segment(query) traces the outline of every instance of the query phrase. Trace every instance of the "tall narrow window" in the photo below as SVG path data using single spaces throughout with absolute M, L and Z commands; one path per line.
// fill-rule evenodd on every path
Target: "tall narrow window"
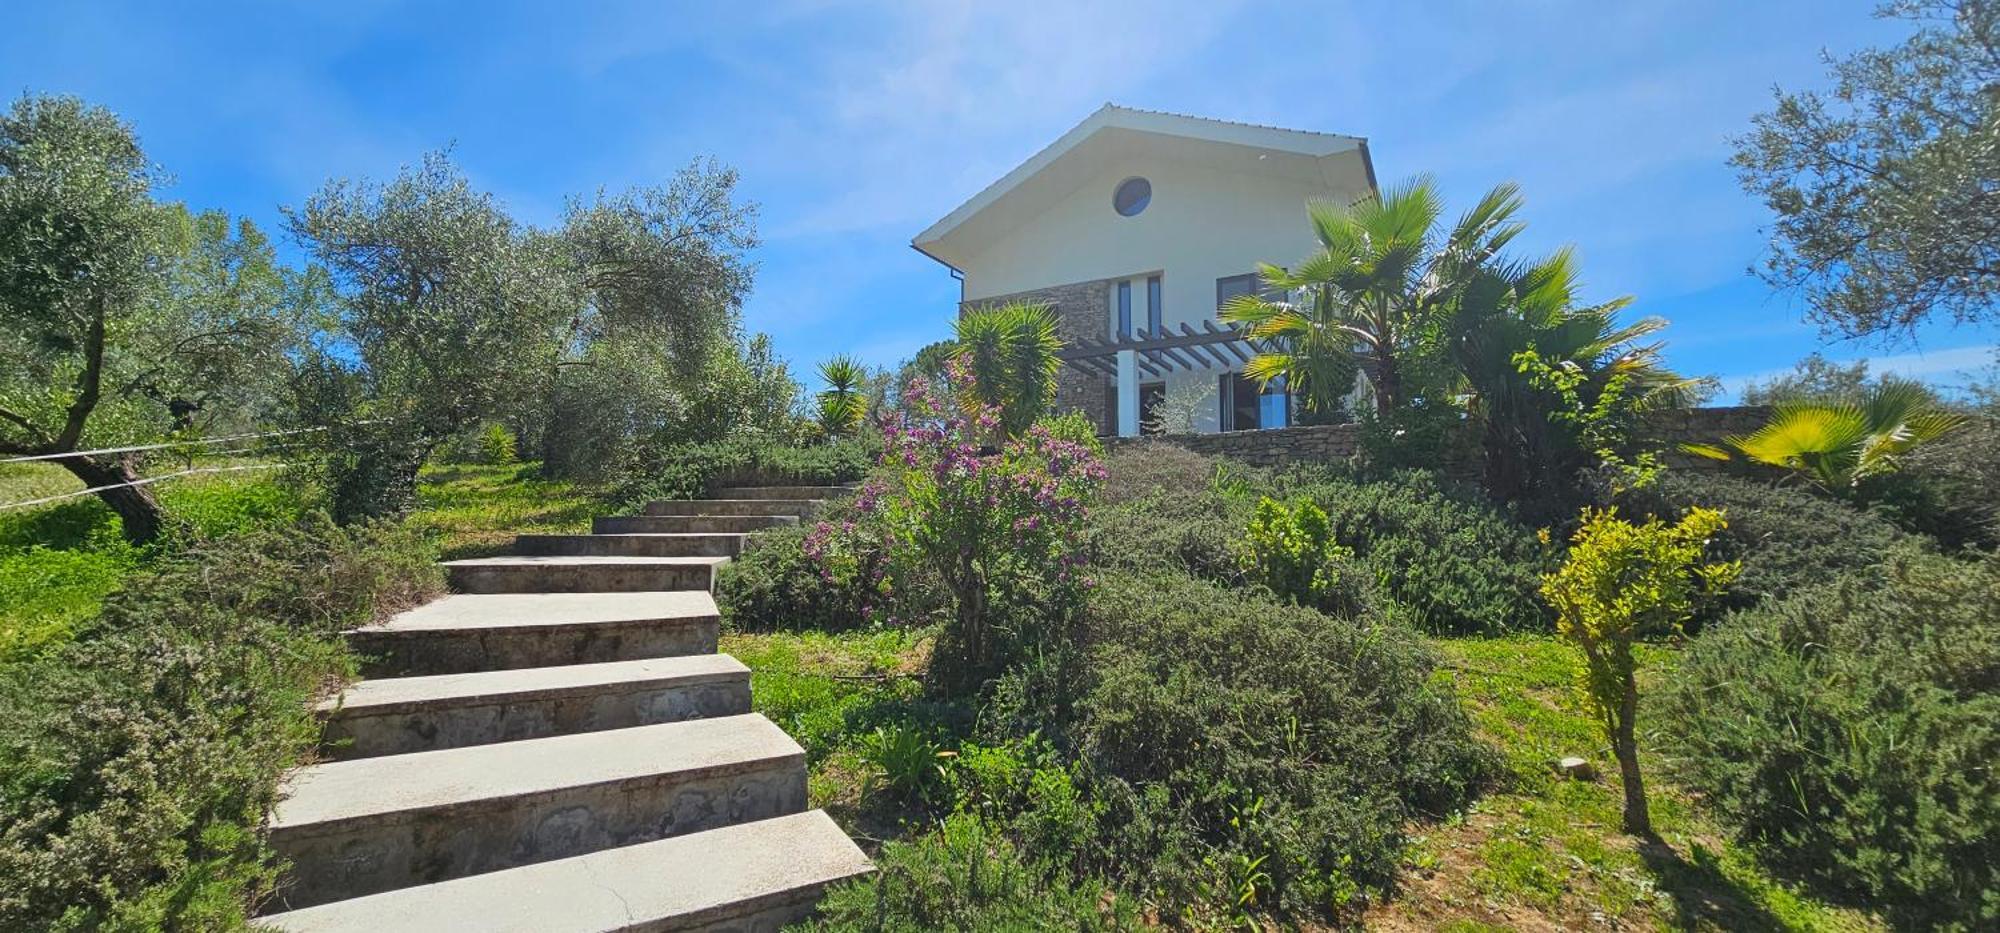
M 1287 427 L 1290 423 L 1290 396 L 1285 387 L 1283 377 L 1271 381 L 1265 388 L 1259 400 L 1259 426 L 1266 429 Z
M 1162 279 L 1160 275 L 1149 276 L 1147 283 L 1147 330 L 1152 337 L 1162 336 L 1163 322 L 1163 304 Z
M 1130 280 L 1120 280 L 1117 287 L 1117 315 L 1118 337 L 1122 339 L 1131 339 L 1133 322 L 1132 313 L 1132 289 Z

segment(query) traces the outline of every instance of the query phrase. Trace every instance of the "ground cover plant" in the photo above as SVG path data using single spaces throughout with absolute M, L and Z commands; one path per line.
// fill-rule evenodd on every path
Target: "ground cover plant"
M 1834 582 L 1733 614 L 1692 646 L 1663 699 L 1659 715 L 1681 775 L 1781 870 L 1851 902 L 1881 908 L 1902 927 L 1981 929 L 2000 921 L 2000 841 L 1992 831 L 2000 814 L 2000 781 L 1989 766 L 2000 751 L 2000 556 L 1967 561 L 1919 555 L 1897 558 L 1880 578 Z
M 318 740 L 310 702 L 352 671 L 337 632 L 425 598 L 441 585 L 429 546 L 411 531 L 379 525 L 337 529 L 321 518 L 194 546 L 133 577 L 65 644 L 0 669 L 0 925 L 12 929 L 182 929 L 238 927 L 275 880 L 276 868 L 258 833 L 282 771 L 300 760 Z
M 167 518 L 153 543 L 133 546 L 121 532 L 121 518 L 97 499 L 78 497 L 35 508 L 0 511 L 0 664 L 66 641 L 129 576 L 196 543 L 225 538 L 298 519 L 311 495 L 267 471 L 189 478 L 162 485 L 155 497 Z M 74 482 L 52 483 L 49 478 L 64 476 L 59 470 L 16 470 L 17 479 L 4 487 L 9 501 L 55 494 L 75 489 Z

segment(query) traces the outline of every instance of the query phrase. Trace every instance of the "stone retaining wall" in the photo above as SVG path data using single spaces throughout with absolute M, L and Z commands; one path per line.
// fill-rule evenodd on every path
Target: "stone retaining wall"
M 1104 439 L 1108 451 L 1152 443 L 1166 444 L 1208 455 L 1225 457 L 1259 467 L 1280 467 L 1296 463 L 1344 462 L 1354 457 L 1360 446 L 1360 430 L 1357 424 L 1339 424 L 1211 434 L 1182 434 Z M 1749 433 L 1766 423 L 1771 409 L 1763 406 L 1733 406 L 1665 411 L 1649 416 L 1643 434 L 1664 450 L 1667 463 L 1676 467 L 1715 468 L 1719 462 L 1676 452 L 1680 443 L 1718 443 L 1722 437 Z

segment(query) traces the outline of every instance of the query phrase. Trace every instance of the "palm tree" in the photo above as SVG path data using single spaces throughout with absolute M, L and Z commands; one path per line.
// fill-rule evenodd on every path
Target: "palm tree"
M 1046 305 L 1026 303 L 1015 303 L 967 312 L 956 322 L 955 359 L 965 366 L 970 377 L 969 384 L 959 387 L 968 401 L 1000 409 L 1001 428 L 1008 437 L 1020 434 L 1054 406 L 1062 343 L 1058 337 L 1056 317 Z
M 866 406 L 861 394 L 861 387 L 867 376 L 865 366 L 851 356 L 842 353 L 821 363 L 818 368 L 819 374 L 828 387 L 817 395 L 818 420 L 822 430 L 828 437 L 840 437 L 852 434 L 859 428 L 866 414 Z
M 1549 390 L 1521 367 L 1521 354 L 1531 352 L 1542 362 L 1575 378 L 1577 398 L 1593 408 L 1611 392 L 1619 393 L 1613 402 L 1631 413 L 1688 404 L 1700 383 L 1665 368 L 1660 356 L 1662 342 L 1650 339 L 1667 325 L 1655 316 L 1621 325 L 1618 317 L 1632 302 L 1628 296 L 1593 305 L 1578 305 L 1579 276 L 1573 254 L 1567 248 L 1535 263 L 1494 263 L 1474 274 L 1452 303 L 1441 340 L 1446 356 L 1463 379 L 1464 406 L 1482 428 L 1489 491 L 1510 501 L 1560 487 L 1594 453 L 1553 418 Z
M 1410 399 L 1406 370 L 1434 343 L 1442 315 L 1458 294 L 1524 227 L 1512 218 L 1522 204 L 1516 185 L 1495 186 L 1443 236 L 1435 229 L 1444 210 L 1431 178 L 1421 176 L 1382 194 L 1345 207 L 1315 202 L 1308 209 L 1321 249 L 1292 270 L 1261 263 L 1259 272 L 1267 288 L 1284 297 L 1239 296 L 1220 309 L 1221 320 L 1247 326 L 1251 338 L 1265 342 L 1267 348 L 1245 366 L 1245 374 L 1267 384 L 1282 377 L 1309 410 L 1331 411 L 1352 388 L 1356 368 L 1365 372 L 1372 387 L 1378 413 L 1386 415 Z
M 1882 380 L 1857 403 L 1786 402 L 1775 406 L 1769 423 L 1749 435 L 1726 438 L 1725 442 L 1754 462 L 1787 469 L 1837 495 L 1853 492 L 1863 480 L 1896 471 L 1903 457 L 1917 447 L 1962 427 L 1968 420 L 1962 415 L 1939 406 L 1933 393 L 1920 383 L 1890 377 Z M 1729 459 L 1728 451 L 1712 446 L 1690 445 L 1686 449 L 1706 456 Z

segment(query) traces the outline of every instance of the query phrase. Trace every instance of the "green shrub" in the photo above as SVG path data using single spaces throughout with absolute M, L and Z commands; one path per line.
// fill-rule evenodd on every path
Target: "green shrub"
M 1552 619 L 1537 595 L 1540 574 L 1552 566 L 1552 555 L 1529 530 L 1473 493 L 1449 487 L 1433 474 L 1411 471 L 1365 482 L 1350 478 L 1300 473 L 1286 477 L 1280 487 L 1288 496 L 1311 499 L 1325 510 L 1336 541 L 1352 549 L 1363 567 L 1393 599 L 1407 607 L 1424 630 L 1441 633 L 1487 633 L 1546 628 Z
M 1374 619 L 1343 620 L 1241 591 L 1229 591 L 1180 575 L 1108 574 L 1090 601 L 1083 642 L 1071 663 L 1022 667 L 1004 681 L 989 716 L 996 722 L 1038 721 L 1087 768 L 1084 784 L 1103 812 L 1094 863 L 1129 890 L 1155 891 L 1168 905 L 1212 918 L 1249 904 L 1258 910 L 1307 918 L 1352 909 L 1363 891 L 1385 891 L 1393 881 L 1409 818 L 1457 809 L 1493 767 L 1492 755 L 1470 737 L 1469 725 L 1448 687 L 1431 677 L 1438 659 L 1414 632 Z
M 1881 577 L 1856 578 L 1801 592 L 1731 616 L 1694 643 L 1662 697 L 1658 714 L 1683 777 L 1779 867 L 1861 905 L 1882 909 L 1901 927 L 1991 929 L 2000 924 L 2000 782 L 1992 766 L 2000 757 L 2000 556 L 1967 563 L 1935 556 L 1905 555 L 1890 562 Z
M 440 583 L 430 548 L 412 533 L 385 527 L 336 528 L 319 518 L 300 528 L 257 532 L 197 546 L 128 583 L 70 643 L 0 670 L 0 929 L 208 929 L 240 926 L 258 899 L 269 892 L 276 870 L 259 832 L 283 770 L 299 761 L 318 739 L 310 701 L 351 666 L 336 633 L 436 591 Z
M 1265 496 L 1259 502 L 1246 531 L 1241 561 L 1246 575 L 1293 602 L 1341 616 L 1351 616 L 1362 610 L 1364 582 L 1356 569 L 1352 550 L 1335 542 L 1325 511 L 1308 501 L 1289 506 Z
M 837 574 L 805 553 L 803 545 L 810 528 L 796 527 L 767 530 L 750 539 L 742 553 L 717 571 L 715 596 L 725 624 L 738 631 L 818 630 L 843 632 L 869 623 L 875 588 L 863 584 L 852 574 Z M 845 509 L 837 504 L 822 515 L 836 521 Z
M 912 841 L 888 843 L 877 859 L 877 872 L 862 879 L 834 887 L 820 905 L 819 928 L 832 930 L 881 931 L 983 930 L 1009 931 L 1135 929 L 1139 926 L 1130 901 L 1103 903 L 1103 887 L 1033 864 L 1008 837 L 969 812 L 948 816 L 937 832 Z
M 1712 472 L 1674 470 L 1663 472 L 1651 486 L 1625 494 L 1620 510 L 1634 518 L 1659 517 L 1670 520 L 1694 506 L 1723 510 L 1729 526 L 1718 534 L 1709 553 L 1717 560 L 1741 562 L 1741 574 L 1710 612 L 1696 618 L 1704 621 L 1716 618 L 1726 609 L 1745 607 L 1821 584 L 1873 573 L 1892 552 L 1918 546 L 1921 540 L 1902 532 L 1886 520 L 1810 492 Z
M 699 498 L 707 494 L 711 486 L 738 483 L 829 485 L 851 483 L 869 474 L 880 452 L 879 439 L 866 436 L 803 447 L 755 438 L 739 438 L 704 444 L 684 444 L 659 441 L 634 445 L 618 472 L 613 499 L 627 508 L 637 508 L 652 500 Z
M 496 422 L 485 426 L 479 433 L 479 446 L 480 462 L 489 465 L 507 465 L 517 462 L 518 456 L 516 435 L 504 425 Z

